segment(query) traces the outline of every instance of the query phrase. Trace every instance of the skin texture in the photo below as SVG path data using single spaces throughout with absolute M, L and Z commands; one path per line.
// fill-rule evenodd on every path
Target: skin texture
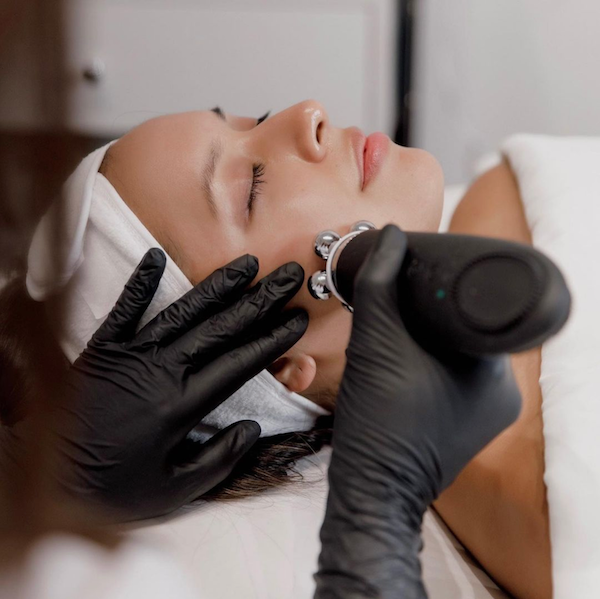
M 339 129 L 331 125 L 325 107 L 313 100 L 297 104 L 257 124 L 257 119 L 226 115 L 224 120 L 210 110 L 163 116 L 147 122 L 129 132 L 113 146 L 103 172 L 129 206 L 195 284 L 217 268 L 245 252 L 258 256 L 260 267 L 258 279 L 287 261 L 299 262 L 308 276 L 325 265 L 312 250 L 316 233 L 327 228 L 344 235 L 357 220 L 368 219 L 379 228 L 391 222 L 406 230 L 437 231 L 443 200 L 443 175 L 438 161 L 428 152 L 391 144 L 378 173 L 363 186 L 353 141 L 359 132 L 356 128 Z M 284 385 L 329 408 L 343 371 L 352 318 L 335 298 L 323 303 L 312 298 L 305 285 L 289 305 L 307 309 L 311 323 L 303 338 L 270 369 Z M 217 217 L 207 202 L 203 176 L 213 144 L 219 147 L 221 155 L 214 168 L 214 198 Z M 265 165 L 259 192 L 250 215 L 246 208 L 255 164 Z
M 539 347 L 511 356 L 511 365 L 523 399 L 523 409 L 518 420 L 480 452 L 435 503 L 436 509 L 461 541 L 475 556 L 498 583 L 519 599 L 548 599 L 552 596 L 551 567 L 548 509 L 544 481 L 544 447 L 541 410 L 542 398 L 539 382 L 541 354 Z M 451 232 L 495 237 L 530 244 L 531 240 L 516 180 L 508 162 L 504 161 L 477 179 L 471 186 L 454 213 L 450 228 Z

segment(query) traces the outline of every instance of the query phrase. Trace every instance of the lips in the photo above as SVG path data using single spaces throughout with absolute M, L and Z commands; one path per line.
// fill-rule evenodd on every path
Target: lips
M 360 129 L 352 127 L 351 130 L 351 139 L 357 161 L 361 190 L 364 190 L 368 183 L 372 180 L 379 170 L 388 152 L 390 140 L 388 136 L 380 132 L 374 133 L 366 137 Z
M 390 142 L 390 138 L 382 132 L 377 132 L 367 136 L 364 152 L 363 165 L 364 163 L 363 190 L 378 172 L 381 166 L 384 161 L 388 151 Z
M 350 130 L 351 143 L 354 151 L 358 167 L 360 186 L 361 190 L 364 183 L 364 152 L 366 141 L 366 137 L 360 129 L 356 127 L 351 127 Z

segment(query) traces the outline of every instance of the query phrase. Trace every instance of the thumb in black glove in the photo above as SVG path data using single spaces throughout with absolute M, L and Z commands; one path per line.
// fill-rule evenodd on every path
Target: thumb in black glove
M 70 401 L 58 414 L 59 450 L 66 459 L 60 480 L 71 493 L 94 501 L 111 510 L 111 516 L 124 521 L 164 515 L 210 490 L 228 476 L 237 462 L 260 436 L 260 426 L 253 420 L 233 424 L 203 444 L 186 442 L 185 452 L 177 451 L 187 434 L 202 418 L 287 350 L 303 335 L 308 323 L 307 313 L 299 310 L 279 311 L 297 292 L 303 281 L 303 269 L 295 263 L 284 264 L 244 293 L 258 271 L 258 259 L 247 254 L 220 268 L 136 333 L 136 327 L 156 291 L 166 263 L 164 254 L 158 249 L 149 250 L 131 279 L 110 314 L 71 368 L 66 382 Z
M 480 359 L 458 355 L 430 355 L 407 332 L 398 309 L 397 282 L 406 249 L 406 235 L 395 226 L 389 225 L 383 229 L 373 250 L 358 274 L 355 285 L 353 327 L 347 352 L 347 361 L 336 405 L 332 459 L 329 471 L 330 492 L 325 520 L 321 532 L 323 546 L 317 577 L 317 597 L 401 597 L 405 599 L 425 596 L 418 557 L 421 545 L 420 528 L 424 511 L 476 453 L 517 418 L 520 408 L 520 395 L 506 356 Z

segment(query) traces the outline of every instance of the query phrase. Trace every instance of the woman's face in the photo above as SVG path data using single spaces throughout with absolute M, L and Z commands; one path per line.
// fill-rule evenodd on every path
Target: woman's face
M 398 146 L 388 140 L 382 145 L 372 144 L 365 155 L 365 137 L 357 127 L 342 129 L 331 126 L 326 109 L 316 101 L 305 101 L 259 122 L 255 119 L 224 114 L 217 109 L 164 116 L 148 121 L 125 135 L 112 147 L 105 175 L 148 229 L 161 242 L 193 283 L 200 281 L 217 268 L 246 252 L 258 257 L 260 265 L 258 279 L 289 260 L 302 264 L 307 277 L 325 266 L 313 250 L 314 238 L 322 229 L 332 229 L 343 236 L 357 220 L 369 220 L 379 228 L 391 222 L 406 230 L 437 231 L 443 202 L 443 175 L 437 160 L 425 151 Z M 323 404 L 341 380 L 352 317 L 335 298 L 323 303 L 312 298 L 305 285 L 290 304 L 305 308 L 311 320 L 306 334 L 271 370 L 291 389 Z M 367 157 L 375 150 L 375 161 Z

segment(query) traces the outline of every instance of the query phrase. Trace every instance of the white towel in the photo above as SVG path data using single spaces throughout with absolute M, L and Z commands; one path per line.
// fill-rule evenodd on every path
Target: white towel
M 560 138 L 521 134 L 506 139 L 501 148 L 517 177 L 527 220 L 532 233 L 533 245 L 551 257 L 562 270 L 573 296 L 572 311 L 568 322 L 559 334 L 543 345 L 540 384 L 543 396 L 543 420 L 545 447 L 545 480 L 548 494 L 552 550 L 554 599 L 593 599 L 600 595 L 600 269 L 600 138 L 570 137 Z

